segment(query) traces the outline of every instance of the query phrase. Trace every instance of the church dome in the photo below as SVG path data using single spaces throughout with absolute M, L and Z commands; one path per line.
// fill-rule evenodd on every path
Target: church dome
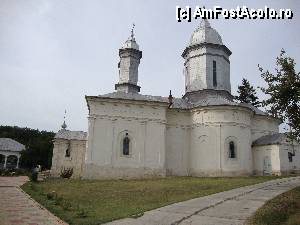
M 129 48 L 139 50 L 139 46 L 133 37 L 133 39 L 132 39 L 130 38 L 123 44 L 122 49 L 127 49 Z
M 214 44 L 223 45 L 221 37 L 216 30 L 211 27 L 209 22 L 205 19 L 203 19 L 200 24 L 199 26 L 193 33 L 190 40 L 190 46 L 203 43 L 210 43 Z
M 131 35 L 130 36 L 124 44 L 123 43 L 122 49 L 127 49 L 129 48 L 139 50 L 139 45 L 137 43 L 135 39 L 133 30 L 134 26 L 133 27 L 131 31 Z

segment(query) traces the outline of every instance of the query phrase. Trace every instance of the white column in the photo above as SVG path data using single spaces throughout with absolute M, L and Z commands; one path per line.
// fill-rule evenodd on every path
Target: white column
M 7 156 L 5 155 L 4 168 L 5 170 L 6 168 L 7 160 Z
M 17 156 L 17 162 L 16 169 L 20 168 L 19 167 L 19 162 L 20 156 Z

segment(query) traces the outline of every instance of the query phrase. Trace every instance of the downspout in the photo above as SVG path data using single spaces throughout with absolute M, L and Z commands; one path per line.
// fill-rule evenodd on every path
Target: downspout
M 222 155 L 221 140 L 221 129 L 222 125 L 220 123 L 220 133 L 219 138 L 220 136 L 219 140 L 220 144 L 219 146 L 220 158 L 220 163 L 219 161 L 220 167 L 220 175 L 222 175 Z

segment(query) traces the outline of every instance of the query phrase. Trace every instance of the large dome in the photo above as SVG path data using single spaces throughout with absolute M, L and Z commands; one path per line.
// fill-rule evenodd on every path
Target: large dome
M 193 45 L 204 43 L 210 43 L 214 44 L 223 45 L 221 37 L 216 30 L 211 27 L 208 21 L 209 20 L 203 19 L 200 24 L 199 26 L 193 33 L 190 40 L 190 46 Z

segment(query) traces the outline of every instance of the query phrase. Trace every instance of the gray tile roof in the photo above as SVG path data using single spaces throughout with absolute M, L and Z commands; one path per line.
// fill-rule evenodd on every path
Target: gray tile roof
M 0 152 L 1 150 L 5 151 L 8 151 L 19 152 L 23 150 L 25 150 L 25 146 L 22 144 L 12 139 L 8 138 L 0 138 Z
M 250 104 L 244 103 L 238 103 L 231 100 L 227 98 L 222 95 L 216 94 L 215 95 L 208 93 L 202 93 L 198 100 L 194 102 L 184 98 L 174 98 L 171 108 L 178 109 L 191 109 L 195 107 L 208 106 L 228 105 L 229 106 L 240 106 L 248 108 L 255 112 L 255 114 L 262 115 L 267 115 L 266 113 L 255 107 Z M 155 96 L 138 94 L 139 93 L 112 92 L 108 94 L 100 95 L 96 96 L 101 98 L 120 99 L 131 100 L 142 101 L 157 102 L 164 103 L 168 104 L 169 102 L 168 97 Z
M 247 107 L 251 109 L 256 113 L 254 114 L 261 115 L 269 115 L 256 107 L 250 104 L 246 103 L 239 103 L 239 105 Z
M 64 129 L 62 129 L 58 131 L 55 136 L 54 139 L 58 139 L 73 140 L 87 140 L 87 132 L 79 131 L 72 131 Z
M 266 135 L 261 137 L 256 140 L 252 143 L 252 146 L 256 146 L 267 145 L 281 144 L 288 143 L 287 135 L 284 133 L 274 133 L 276 134 Z
M 116 92 L 115 92 L 103 95 L 101 95 L 97 96 L 103 98 L 120 99 L 132 100 L 145 101 L 160 102 L 164 103 L 168 103 L 168 98 L 159 96 L 144 95 L 135 93 Z

